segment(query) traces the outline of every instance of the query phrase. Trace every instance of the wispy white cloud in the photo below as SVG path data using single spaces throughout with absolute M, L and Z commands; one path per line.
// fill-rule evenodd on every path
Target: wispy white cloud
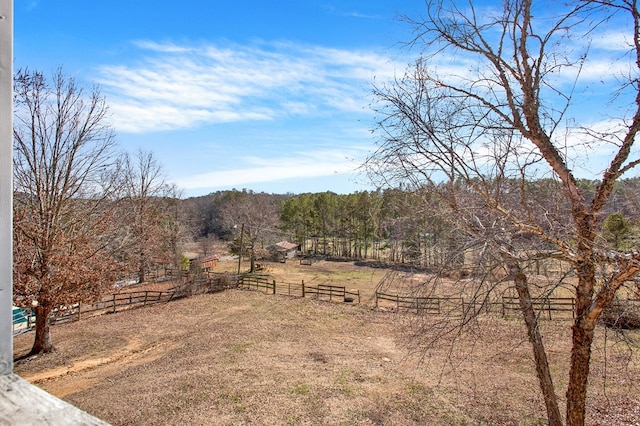
M 633 47 L 633 37 L 630 37 L 630 34 L 623 31 L 609 32 L 604 32 L 595 36 L 592 41 L 592 46 L 596 48 L 612 51 L 627 51 Z
M 161 43 L 149 40 L 135 40 L 132 44 L 142 49 L 146 50 L 159 52 L 166 53 L 181 53 L 190 51 L 191 49 L 187 47 L 178 45 L 171 42 Z
M 240 161 L 245 165 L 241 168 L 219 170 L 175 179 L 175 183 L 180 187 L 190 191 L 204 188 L 219 187 L 240 187 L 244 185 L 296 178 L 304 178 L 321 177 L 354 172 L 358 165 L 351 162 L 344 151 L 337 150 L 325 151 L 297 152 L 290 155 L 268 158 L 246 156 Z
M 381 15 L 369 14 L 354 10 L 341 10 L 331 5 L 326 4 L 322 6 L 329 14 L 339 16 L 351 17 L 365 19 L 381 19 Z
M 287 43 L 274 43 L 258 42 L 252 45 L 216 44 L 186 45 L 142 40 L 134 43 L 143 58 L 135 63 L 123 65 L 106 65 L 99 68 L 99 82 L 107 94 L 116 130 L 137 133 L 159 130 L 190 128 L 204 123 L 235 122 L 249 120 L 271 120 L 283 115 L 315 114 L 322 112 L 363 112 L 372 76 L 379 70 L 388 67 L 388 59 L 374 52 L 345 50 Z

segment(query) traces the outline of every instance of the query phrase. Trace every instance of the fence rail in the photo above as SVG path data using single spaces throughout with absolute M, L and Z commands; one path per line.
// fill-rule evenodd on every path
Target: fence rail
M 281 295 L 293 297 L 305 297 L 305 287 L 304 280 L 300 282 L 293 283 L 287 282 L 281 282 L 277 284 L 276 290 L 276 294 Z
M 575 300 L 572 298 L 563 298 L 558 297 L 554 298 L 547 298 L 539 300 L 533 300 L 532 302 L 534 310 L 540 313 L 544 313 L 550 320 L 558 317 L 569 318 L 574 318 L 575 308 Z M 520 305 L 518 297 L 514 297 L 502 296 L 502 316 L 505 317 L 516 312 L 520 312 Z
M 256 275 L 235 275 L 207 273 L 166 291 L 143 290 L 110 294 L 95 302 L 62 306 L 54 310 L 49 318 L 50 324 L 57 324 L 79 320 L 83 317 L 108 313 L 165 302 L 197 294 L 218 292 L 231 288 L 240 288 L 260 291 L 269 294 L 278 294 L 292 297 L 311 298 L 333 302 L 352 302 L 361 303 L 360 290 L 348 290 L 343 286 L 326 284 L 308 285 L 303 281 L 299 283 L 277 282 L 266 276 Z M 414 312 L 421 315 L 460 315 L 464 317 L 481 313 L 493 313 L 507 317 L 521 312 L 518 297 L 504 296 L 493 301 L 466 301 L 462 298 L 452 298 L 416 296 L 375 292 L 375 308 L 390 308 L 400 311 Z M 557 319 L 570 319 L 574 317 L 575 303 L 574 298 L 547 298 L 533 301 L 533 307 L 540 314 L 540 318 Z M 28 310 L 15 308 L 13 318 L 13 332 L 14 336 L 33 329 L 36 317 Z
M 261 276 L 243 275 L 240 279 L 239 288 L 252 289 L 265 292 L 265 293 L 276 294 L 276 284 L 275 280 L 270 281 L 267 277 Z
M 495 313 L 505 317 L 516 315 L 521 311 L 518 297 L 504 296 L 492 302 L 484 301 L 466 301 L 462 298 L 430 297 L 423 297 L 375 292 L 375 308 L 391 308 L 397 311 L 407 311 L 422 314 L 445 314 L 450 315 L 457 314 L 465 317 L 482 313 Z M 575 299 L 568 297 L 556 297 L 552 298 L 536 299 L 532 300 L 534 310 L 540 314 L 540 318 L 555 319 L 574 319 L 575 305 Z
M 355 302 L 357 297 L 357 303 L 360 303 L 360 294 L 359 290 L 355 291 L 349 291 L 343 286 L 326 285 L 320 284 L 316 286 L 307 286 L 304 290 L 305 294 L 317 299 L 333 301 L 334 299 L 339 301 L 350 302 Z
M 95 302 L 86 304 L 78 304 L 61 307 L 53 311 L 49 318 L 50 324 L 56 324 L 79 320 L 84 316 L 89 316 L 106 313 L 113 313 L 124 310 L 168 301 L 175 296 L 175 291 L 171 290 L 169 291 L 141 291 L 118 293 L 107 295 Z
M 295 297 L 309 297 L 321 300 L 348 302 L 355 302 L 360 303 L 360 290 L 348 290 L 343 286 L 339 286 L 323 284 L 312 286 L 305 284 L 303 280 L 301 283 L 288 283 L 284 282 L 278 283 L 263 276 L 242 275 L 240 278 L 239 288 L 252 289 L 271 294 L 277 294 Z
M 441 299 L 436 297 L 420 297 L 408 296 L 394 295 L 376 292 L 375 297 L 375 304 L 376 308 L 380 308 L 381 302 L 387 301 L 393 303 L 398 311 L 414 311 L 419 314 L 441 314 Z
M 49 316 L 48 320 L 51 325 L 77 321 L 84 317 L 108 313 L 112 313 L 135 307 L 144 306 L 169 301 L 173 296 L 175 291 L 137 291 L 133 292 L 118 293 L 106 295 L 98 301 L 91 303 L 78 303 L 59 307 L 54 309 Z M 29 331 L 33 329 L 35 325 L 35 316 L 29 309 L 23 308 L 18 311 L 14 310 L 13 319 L 13 335 L 15 336 Z
M 231 288 L 241 288 L 260 291 L 270 294 L 277 294 L 295 297 L 313 297 L 319 299 L 332 301 L 355 302 L 360 303 L 360 292 L 347 290 L 341 286 L 325 285 L 309 286 L 304 283 L 289 283 L 283 282 L 279 283 L 264 276 L 246 275 L 237 275 L 206 273 L 166 291 L 158 291 L 146 290 L 122 292 L 106 295 L 96 302 L 90 303 L 78 303 L 66 306 L 60 306 L 52 312 L 48 320 L 52 324 L 61 324 L 79 320 L 84 317 L 109 313 L 113 313 L 128 309 L 166 302 L 180 298 L 198 294 L 219 292 Z M 21 309 L 19 314 L 14 314 L 14 336 L 32 330 L 35 325 L 35 318 L 28 309 Z

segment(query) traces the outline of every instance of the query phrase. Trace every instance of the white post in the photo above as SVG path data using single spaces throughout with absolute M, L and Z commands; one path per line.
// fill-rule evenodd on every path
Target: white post
M 13 267 L 12 246 L 13 242 L 12 231 L 12 203 L 13 191 L 12 178 L 13 162 L 12 158 L 13 124 L 13 6 L 13 0 L 0 0 L 0 375 L 11 374 L 13 369 L 12 301 Z

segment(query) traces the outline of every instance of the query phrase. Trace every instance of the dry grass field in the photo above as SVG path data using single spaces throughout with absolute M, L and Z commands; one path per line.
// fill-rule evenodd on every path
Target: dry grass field
M 52 327 L 57 352 L 16 362 L 15 372 L 32 383 L 115 425 L 174 425 L 195 424 L 228 425 L 246 424 L 265 425 L 545 425 L 545 412 L 533 367 L 531 353 L 521 322 L 492 317 L 482 318 L 470 333 L 458 337 L 455 346 L 443 341 L 423 351 L 415 349 L 430 338 L 428 326 L 418 338 L 407 339 L 408 331 L 417 329 L 417 316 L 375 311 L 367 303 L 385 270 L 329 262 L 303 266 L 292 263 L 266 265 L 277 281 L 343 285 L 361 290 L 363 304 L 333 303 L 239 290 L 197 296 Z M 627 342 L 599 327 L 594 350 L 588 407 L 588 422 L 592 425 L 640 425 L 640 332 L 629 333 Z M 565 391 L 570 331 L 567 321 L 544 321 L 542 326 L 559 395 Z M 15 337 L 14 346 L 18 357 L 28 352 L 34 335 L 30 333 Z M 220 269 L 233 270 L 233 265 L 220 264 Z
M 287 260 L 287 263 L 271 262 L 257 262 L 265 268 L 258 273 L 268 275 L 279 283 L 293 283 L 298 284 L 304 281 L 306 285 L 335 285 L 344 286 L 347 290 L 352 289 L 360 290 L 364 300 L 372 300 L 377 285 L 389 271 L 388 269 L 356 266 L 353 262 L 343 262 L 321 261 L 316 262 L 311 265 L 301 265 L 298 260 Z M 215 270 L 217 272 L 227 272 L 236 273 L 238 265 L 237 261 L 219 262 Z M 248 262 L 243 262 L 241 266 L 242 273 L 248 271 L 250 266 Z

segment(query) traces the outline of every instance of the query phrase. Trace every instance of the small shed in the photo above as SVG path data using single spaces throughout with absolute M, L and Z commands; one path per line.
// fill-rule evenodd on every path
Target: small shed
M 216 255 L 211 255 L 204 257 L 201 261 L 201 266 L 203 271 L 208 272 L 212 270 L 216 267 L 219 257 Z
M 269 247 L 269 251 L 271 252 L 273 256 L 278 258 L 282 260 L 287 259 L 292 259 L 296 257 L 299 248 L 299 244 L 292 243 L 287 241 L 282 241 Z

